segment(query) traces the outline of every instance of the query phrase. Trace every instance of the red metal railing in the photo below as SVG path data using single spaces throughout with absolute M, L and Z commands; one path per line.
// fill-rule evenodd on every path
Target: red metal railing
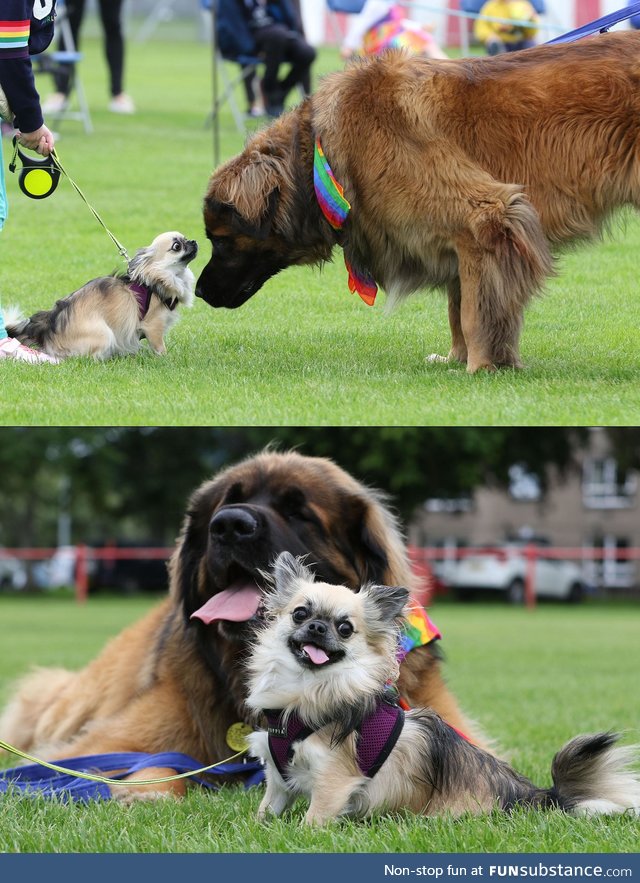
M 85 601 L 88 595 L 89 585 L 90 562 L 97 561 L 114 562 L 118 560 L 168 560 L 174 552 L 174 547 L 126 547 L 111 545 L 96 547 L 81 544 L 61 550 L 54 548 L 0 548 L 0 559 L 15 559 L 27 561 L 48 561 L 55 555 L 66 554 L 73 557 L 74 581 L 78 601 Z M 640 548 L 609 549 L 590 547 L 542 547 L 527 543 L 519 551 L 526 558 L 525 599 L 527 606 L 535 605 L 534 579 L 536 563 L 539 558 L 551 558 L 559 560 L 570 560 L 582 563 L 589 561 L 640 561 Z M 507 553 L 502 546 L 468 547 L 452 549 L 410 546 L 408 550 L 411 562 L 421 584 L 417 594 L 422 603 L 427 603 L 433 595 L 435 583 L 433 572 L 433 563 L 456 561 L 466 557 L 484 554 L 492 554 L 504 559 Z
M 89 565 L 91 561 L 97 561 L 114 562 L 118 560 L 168 560 L 174 552 L 174 547 L 125 547 L 113 545 L 109 545 L 102 547 L 93 547 L 83 544 L 71 547 L 64 547 L 64 552 L 56 548 L 0 548 L 0 559 L 5 558 L 29 561 L 42 561 L 51 560 L 55 554 L 69 555 L 73 560 L 74 580 L 77 600 L 81 602 L 87 600 L 89 589 Z
M 618 562 L 640 560 L 640 548 L 617 548 L 613 550 L 609 548 L 595 547 L 543 547 L 532 544 L 521 545 L 519 552 L 525 559 L 527 563 L 525 574 L 525 604 L 530 607 L 535 606 L 535 567 L 538 559 L 569 560 L 582 563 L 589 561 L 609 561 L 613 560 Z M 468 547 L 445 550 L 441 547 L 409 547 L 409 553 L 413 564 L 432 566 L 433 562 L 459 560 L 465 557 L 480 555 L 494 555 L 504 560 L 508 553 L 503 546 L 486 546 L 484 547 Z

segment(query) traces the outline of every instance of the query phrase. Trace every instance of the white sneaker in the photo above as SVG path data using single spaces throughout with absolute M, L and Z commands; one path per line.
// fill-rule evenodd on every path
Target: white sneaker
M 67 108 L 69 100 L 68 96 L 60 92 L 54 92 L 44 102 L 42 106 L 43 115 L 50 114 L 55 114 L 63 112 Z
M 125 93 L 121 93 L 118 95 L 113 97 L 109 103 L 108 108 L 111 112 L 123 114 L 131 114 L 135 113 L 135 105 L 131 97 Z
M 26 362 L 32 364 L 43 363 L 58 364 L 60 359 L 50 356 L 45 353 L 29 348 L 23 345 L 15 338 L 8 337 L 0 340 L 0 359 L 5 358 Z

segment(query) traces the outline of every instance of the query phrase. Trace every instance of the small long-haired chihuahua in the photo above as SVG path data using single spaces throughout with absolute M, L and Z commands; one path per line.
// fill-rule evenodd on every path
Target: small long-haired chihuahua
M 51 356 L 62 358 L 87 355 L 99 359 L 138 353 L 141 338 L 146 338 L 157 355 L 166 353 L 164 336 L 177 319 L 176 306 L 193 304 L 194 276 L 188 265 L 197 256 L 198 244 L 175 231 L 158 235 L 149 246 L 138 250 L 128 265 L 126 273 L 93 279 L 66 297 L 57 301 L 51 310 L 37 312 L 29 318 L 23 318 L 17 309 L 7 309 L 4 322 L 9 335 L 18 338 L 23 344 L 38 347 Z
M 266 718 L 268 728 L 250 735 L 250 753 L 266 760 L 266 790 L 258 815 L 281 814 L 301 794 L 311 799 L 305 821 L 320 824 L 340 815 L 366 816 L 378 809 L 395 810 L 403 808 L 427 815 L 511 809 L 518 804 L 539 809 L 556 808 L 576 814 L 640 812 L 640 781 L 631 768 L 636 749 L 616 746 L 617 736 L 610 733 L 576 736 L 557 753 L 552 764 L 553 788 L 538 788 L 504 762 L 472 744 L 427 707 L 404 712 L 394 701 L 389 688 L 396 680 L 399 631 L 409 594 L 405 588 L 365 585 L 357 594 L 344 587 L 315 582 L 312 572 L 287 552 L 276 560 L 273 577 L 274 591 L 266 597 L 265 623 L 248 662 L 249 684 L 248 707 L 257 717 Z

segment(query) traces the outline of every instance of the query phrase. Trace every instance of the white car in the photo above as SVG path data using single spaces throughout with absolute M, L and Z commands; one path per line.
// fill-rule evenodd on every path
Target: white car
M 73 586 L 75 582 L 76 557 L 77 553 L 75 546 L 59 546 L 55 551 L 50 559 L 38 562 L 33 569 L 33 574 L 38 587 L 45 589 L 53 589 Z
M 448 584 L 458 598 L 465 599 L 482 593 L 501 592 L 510 603 L 521 604 L 525 599 L 525 583 L 528 564 L 525 554 L 526 543 L 509 543 L 494 549 L 486 549 L 464 555 L 448 572 Z M 573 602 L 581 601 L 587 588 L 580 569 L 574 562 L 544 556 L 544 546 L 535 543 L 540 556 L 535 559 L 534 578 L 535 597 L 544 597 Z
M 26 586 L 27 580 L 27 571 L 24 562 L 0 553 L 0 589 L 6 589 L 21 590 Z

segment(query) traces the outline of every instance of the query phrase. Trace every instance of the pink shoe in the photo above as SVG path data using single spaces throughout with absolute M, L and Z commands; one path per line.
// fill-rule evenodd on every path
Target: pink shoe
M 58 364 L 60 359 L 50 356 L 45 353 L 29 348 L 23 345 L 15 338 L 8 337 L 0 340 L 0 359 L 5 358 L 21 361 L 33 364 L 40 363 Z

